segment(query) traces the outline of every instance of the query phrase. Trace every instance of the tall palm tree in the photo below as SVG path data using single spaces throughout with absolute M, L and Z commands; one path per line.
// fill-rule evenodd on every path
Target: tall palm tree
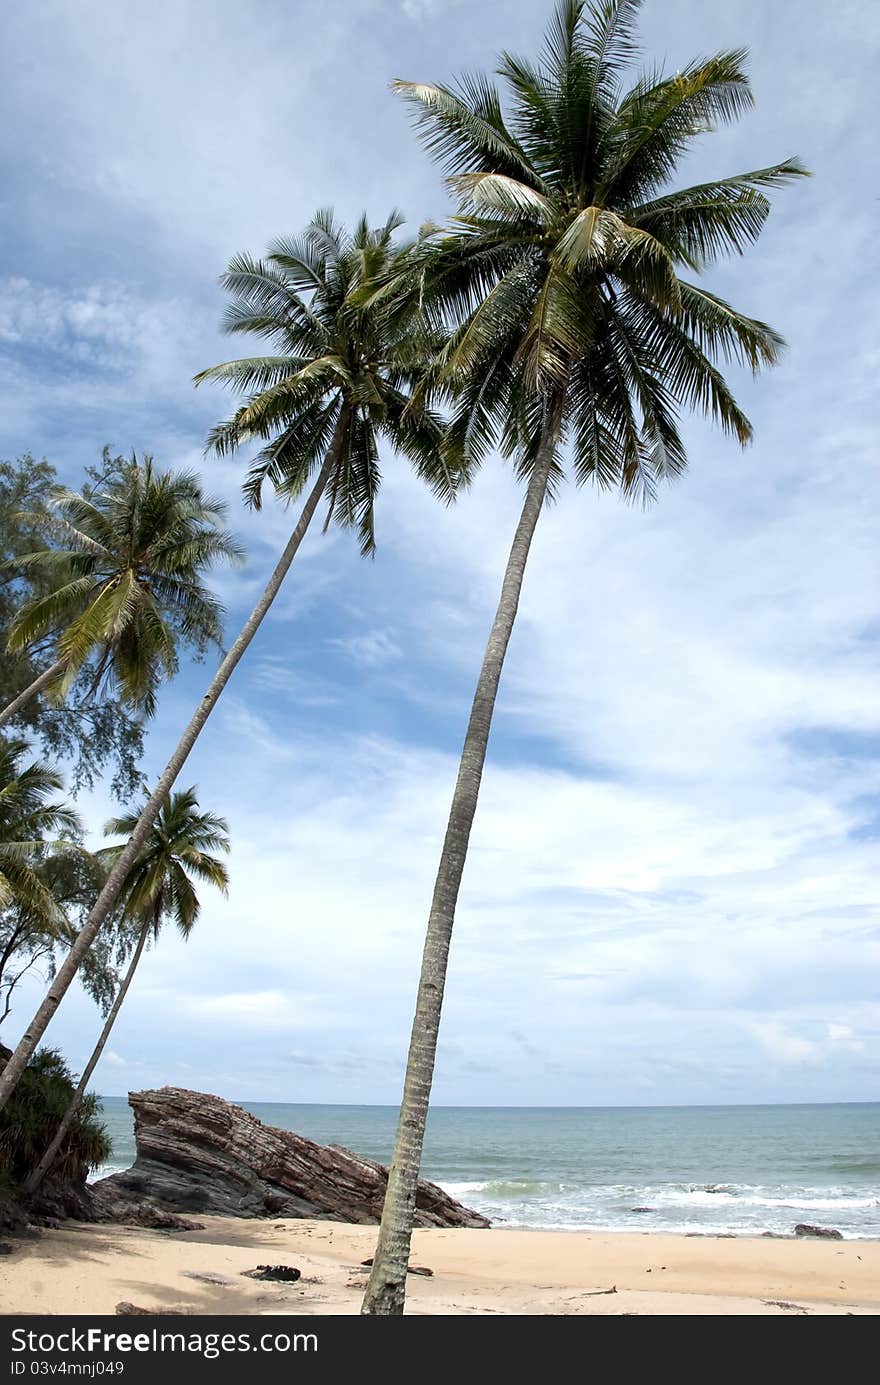
M 776 361 L 782 343 L 777 334 L 680 274 L 699 272 L 722 252 L 739 252 L 758 235 L 770 207 L 762 189 L 775 187 L 803 171 L 795 160 L 674 192 L 666 187 L 695 135 L 738 116 L 752 101 L 741 50 L 693 62 L 668 79 L 652 71 L 626 87 L 639 0 L 561 0 L 536 64 L 504 54 L 499 65 L 505 96 L 484 76 L 464 78 L 457 88 L 401 82 L 395 87 L 412 105 L 426 146 L 444 167 L 461 208 L 447 236 L 431 248 L 433 289 L 442 310 L 465 319 L 444 355 L 445 371 L 460 395 L 453 427 L 464 433 L 477 460 L 498 436 L 527 486 L 472 707 L 430 910 L 401 1111 L 379 1239 L 362 1311 L 373 1314 L 402 1313 L 413 1213 L 453 923 L 501 672 L 517 609 L 529 548 L 548 488 L 563 477 L 562 444 L 567 444 L 573 478 L 649 499 L 662 479 L 680 474 L 687 462 L 677 423 L 681 408 L 699 408 L 745 445 L 752 430 L 716 365 L 718 357 L 756 369 Z
M 364 552 L 373 545 L 373 507 L 379 483 L 378 440 L 382 436 L 410 461 L 441 498 L 451 500 L 462 477 L 438 415 L 429 407 L 424 383 L 438 335 L 424 326 L 417 274 L 392 274 L 413 259 L 413 247 L 393 245 L 398 214 L 374 230 L 363 219 L 350 235 L 338 228 L 328 213 L 319 213 L 301 238 L 276 242 L 263 262 L 237 256 L 222 281 L 234 296 L 225 324 L 231 332 L 255 332 L 274 343 L 278 354 L 230 362 L 203 373 L 196 380 L 218 380 L 252 392 L 233 417 L 213 432 L 210 443 L 221 453 L 258 439 L 263 445 L 247 479 L 250 502 L 258 506 L 266 479 L 288 498 L 309 490 L 291 536 L 263 592 L 208 687 L 147 802 L 94 907 L 0 1079 L 0 1105 L 2 1109 L 99 930 L 160 809 L 218 699 L 274 601 L 323 496 L 328 495 L 328 521 L 357 526 Z
M 76 834 L 80 829 L 79 819 L 71 809 L 53 797 L 64 789 L 61 776 L 38 762 L 22 763 L 29 750 L 27 741 L 0 738 L 0 910 L 12 908 L 32 919 L 50 935 L 64 927 L 64 915 L 41 877 L 39 865 L 46 852 L 53 850 L 55 834 Z
M 32 1196 L 53 1164 L 67 1134 L 124 1001 L 150 936 L 157 941 L 163 921 L 172 918 L 183 937 L 187 940 L 200 912 L 200 904 L 192 878 L 210 883 L 226 895 L 228 888 L 228 872 L 224 862 L 210 852 L 229 851 L 228 823 L 223 818 L 199 811 L 195 786 L 170 796 L 152 827 L 141 851 L 129 868 L 121 888 L 120 901 L 123 922 L 134 924 L 139 930 L 129 964 L 94 1049 L 52 1141 L 25 1183 L 25 1194 Z M 138 812 L 111 819 L 105 826 L 105 834 L 129 838 L 138 823 Z M 96 854 L 112 867 L 125 848 L 119 843 Z
M 53 496 L 55 515 L 51 536 L 57 544 L 16 558 L 14 567 L 50 586 L 20 608 L 9 629 L 9 649 L 15 654 L 49 638 L 58 657 L 0 713 L 0 726 L 12 719 L 29 700 L 45 689 L 61 701 L 90 660 L 89 692 L 93 695 L 105 681 L 111 683 L 123 702 L 136 711 L 153 715 L 158 684 L 178 671 L 178 645 L 182 641 L 203 654 L 210 644 L 221 646 L 223 608 L 202 582 L 202 572 L 222 560 L 240 561 L 241 547 L 221 526 L 226 510 L 225 502 L 204 496 L 199 478 L 191 472 L 158 472 L 148 455 L 139 462 L 134 454 L 125 469 L 82 493 L 58 487 Z

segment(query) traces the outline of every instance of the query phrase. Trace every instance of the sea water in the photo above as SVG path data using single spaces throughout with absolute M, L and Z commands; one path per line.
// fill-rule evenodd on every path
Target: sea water
M 880 1103 L 827 1105 L 601 1108 L 514 1108 L 438 1107 L 431 1110 L 422 1173 L 500 1226 L 607 1230 L 790 1235 L 798 1221 L 836 1227 L 847 1237 L 880 1238 Z M 397 1113 L 393 1107 L 241 1103 L 262 1121 L 324 1143 L 339 1144 L 385 1163 L 390 1155 Z M 132 1114 L 124 1098 L 104 1098 L 104 1119 L 114 1148 L 103 1173 L 130 1166 L 135 1156 Z

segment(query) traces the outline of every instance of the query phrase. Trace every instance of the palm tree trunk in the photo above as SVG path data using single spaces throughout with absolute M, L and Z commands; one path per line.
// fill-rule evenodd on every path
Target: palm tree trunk
M 41 674 L 27 687 L 0 711 L 0 727 L 11 720 L 21 708 L 46 687 L 66 666 L 66 660 L 58 660 Z
M 143 926 L 129 966 L 112 1005 L 94 1050 L 82 1074 L 76 1089 L 56 1133 L 41 1159 L 24 1184 L 24 1192 L 27 1197 L 33 1196 L 53 1164 L 79 1107 L 93 1072 L 101 1056 L 141 958 L 152 924 L 149 919 Z
M 141 814 L 129 842 L 115 863 L 92 909 L 40 1006 L 0 1077 L 0 1111 L 5 1106 L 116 899 L 120 887 L 211 712 L 271 606 L 294 559 L 341 452 L 352 406 L 343 403 L 326 457 L 289 540 L 257 604 L 215 674 Z
M 364 1315 L 402 1315 L 416 1195 L 455 911 L 477 803 L 493 713 L 503 665 L 517 611 L 528 554 L 544 500 L 554 452 L 560 434 L 562 395 L 548 404 L 541 443 L 509 555 L 499 602 L 478 680 L 465 739 L 430 910 L 400 1113 L 376 1252 L 361 1311 Z

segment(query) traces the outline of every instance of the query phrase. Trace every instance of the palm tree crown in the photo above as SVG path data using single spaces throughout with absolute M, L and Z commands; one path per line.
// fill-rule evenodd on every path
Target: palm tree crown
M 184 938 L 188 936 L 201 910 L 193 879 L 206 881 L 227 894 L 229 877 L 226 865 L 210 852 L 229 852 L 228 824 L 224 818 L 199 811 L 195 787 L 170 795 L 152 827 L 145 843 L 126 876 L 120 891 L 121 908 L 129 920 L 142 924 L 151 924 L 155 937 L 164 918 L 173 919 Z M 138 821 L 139 810 L 111 820 L 105 825 L 105 834 L 130 837 Z M 110 869 L 124 848 L 122 844 L 103 848 L 97 855 Z
M 718 357 L 756 369 L 776 361 L 782 342 L 776 333 L 688 279 L 724 253 L 739 252 L 758 235 L 770 208 L 764 191 L 805 172 L 796 160 L 675 191 L 665 191 L 677 165 L 696 136 L 739 115 L 753 103 L 741 49 L 692 62 L 670 78 L 653 72 L 624 81 L 635 50 L 633 28 L 640 0 L 561 0 L 537 64 L 504 54 L 498 69 L 504 92 L 482 75 L 464 78 L 454 87 L 397 81 L 395 88 L 413 105 L 424 143 L 446 170 L 461 209 L 447 235 L 427 248 L 437 303 L 445 314 L 464 320 L 444 353 L 445 368 L 459 395 L 455 426 L 478 461 L 497 435 L 525 472 L 531 467 L 550 400 L 560 404 L 560 438 L 569 442 L 574 477 L 650 497 L 658 479 L 680 472 L 687 462 L 677 423 L 681 407 L 703 409 L 744 444 L 752 430 L 718 369 Z
M 29 750 L 25 740 L 0 738 L 0 909 L 15 908 L 30 916 L 37 924 L 52 931 L 62 928 L 65 922 L 62 912 L 40 875 L 38 866 L 52 843 L 46 838 L 57 833 L 75 835 L 80 831 L 79 819 L 71 809 L 53 797 L 64 789 L 61 776 L 38 762 L 22 763 Z
M 178 671 L 178 646 L 182 641 L 199 654 L 221 641 L 223 608 L 201 580 L 204 570 L 223 560 L 240 561 L 243 551 L 222 525 L 226 507 L 222 501 L 206 497 L 194 472 L 157 472 L 150 457 L 139 460 L 133 455 L 130 463 L 103 484 L 80 493 L 60 488 L 55 491 L 53 536 L 60 544 L 16 559 L 18 568 L 40 572 L 51 580 L 51 590 L 25 605 L 10 626 L 9 649 L 20 650 L 43 638 L 53 637 L 62 667 L 53 692 L 63 697 L 89 660 L 96 660 L 90 683 L 93 692 L 108 678 L 128 705 L 152 715 L 158 683 Z
M 267 479 L 284 495 L 298 495 L 342 429 L 338 457 L 328 483 L 329 506 L 325 528 L 333 520 L 357 528 L 364 555 L 375 547 L 374 506 L 380 478 L 378 443 L 382 436 L 414 463 L 417 471 L 443 500 L 452 499 L 459 477 L 444 439 L 442 420 L 430 406 L 423 388 L 427 364 L 443 338 L 426 328 L 416 291 L 409 291 L 403 269 L 414 257 L 412 244 L 394 245 L 392 238 L 402 219 L 396 212 L 376 230 L 363 218 L 350 235 L 336 225 L 330 211 L 319 211 L 302 237 L 276 240 L 263 261 L 237 255 L 220 281 L 234 295 L 223 324 L 229 333 L 255 333 L 274 345 L 277 354 L 233 360 L 202 372 L 195 381 L 217 380 L 248 396 L 231 419 L 214 428 L 208 442 L 221 455 L 254 438 L 265 443 L 249 471 L 244 493 L 257 508 Z

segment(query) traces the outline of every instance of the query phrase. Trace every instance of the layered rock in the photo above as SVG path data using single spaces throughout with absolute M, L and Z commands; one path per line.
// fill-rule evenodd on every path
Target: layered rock
M 164 1211 L 258 1217 L 299 1217 L 374 1224 L 380 1219 L 387 1178 L 386 1167 L 337 1146 L 322 1146 L 296 1134 L 265 1125 L 250 1113 L 216 1096 L 168 1087 L 128 1094 L 134 1114 L 137 1157 L 131 1169 L 108 1177 L 91 1186 L 97 1205 L 104 1215 L 122 1217 L 126 1206 L 146 1203 Z M 488 1227 L 488 1219 L 463 1206 L 434 1184 L 420 1180 L 414 1225 L 421 1227 Z

